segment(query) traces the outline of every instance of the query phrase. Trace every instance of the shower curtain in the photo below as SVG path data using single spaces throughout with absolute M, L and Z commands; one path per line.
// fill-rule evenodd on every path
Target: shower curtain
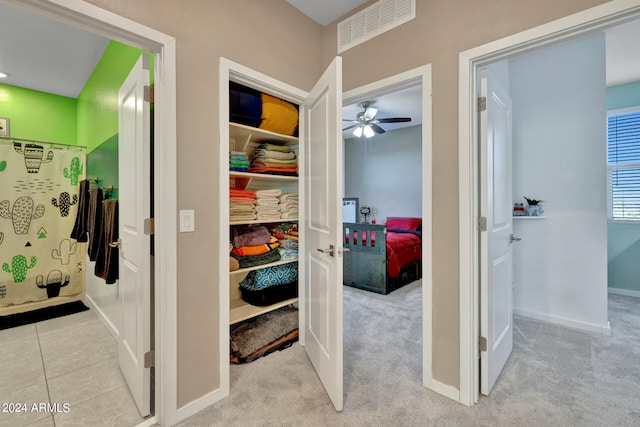
M 2 267 L 0 274 L 0 308 L 45 300 L 53 305 L 57 297 L 84 296 L 85 286 L 85 245 L 70 237 L 76 218 L 79 195 L 79 182 L 84 178 L 85 152 L 84 148 L 64 147 L 46 143 L 15 140 L 0 140 L 0 263 Z

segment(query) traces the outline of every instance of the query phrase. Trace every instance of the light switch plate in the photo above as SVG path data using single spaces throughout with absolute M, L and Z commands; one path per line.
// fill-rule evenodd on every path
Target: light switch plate
M 180 232 L 195 232 L 195 214 L 194 210 L 180 210 Z

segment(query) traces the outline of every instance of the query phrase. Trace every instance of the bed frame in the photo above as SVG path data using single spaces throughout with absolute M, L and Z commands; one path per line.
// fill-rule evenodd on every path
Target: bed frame
M 415 261 L 403 267 L 399 275 L 394 278 L 388 278 L 387 271 L 386 236 L 387 231 L 385 224 L 343 223 L 343 245 L 345 249 L 343 257 L 344 266 L 343 271 L 343 284 L 349 286 L 371 291 L 385 295 L 421 277 L 421 261 Z M 375 246 L 372 246 L 372 236 L 375 232 Z M 356 233 L 359 238 L 355 239 Z

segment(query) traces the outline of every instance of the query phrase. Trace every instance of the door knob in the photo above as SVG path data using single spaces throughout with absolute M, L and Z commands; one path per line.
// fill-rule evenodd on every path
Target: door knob
M 109 242 L 108 245 L 112 248 L 119 248 L 121 245 L 121 240 L 119 239 L 115 242 Z
M 331 256 L 334 256 L 334 245 L 330 245 L 328 249 L 323 249 L 317 248 L 317 251 L 327 254 Z
M 512 234 L 510 234 L 509 243 L 517 242 L 523 240 L 519 237 L 515 236 Z

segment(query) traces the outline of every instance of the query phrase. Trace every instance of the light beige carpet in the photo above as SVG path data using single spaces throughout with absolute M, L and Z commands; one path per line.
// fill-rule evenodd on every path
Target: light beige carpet
M 611 295 L 609 302 L 613 337 L 607 337 L 585 333 L 520 317 L 515 317 L 514 350 L 490 397 L 470 409 L 421 387 L 421 341 L 420 282 L 415 282 L 386 296 L 371 293 L 348 287 L 344 287 L 344 380 L 345 404 L 343 413 L 335 412 L 300 344 L 245 365 L 231 367 L 231 396 L 184 421 L 181 426 L 589 426 L 640 426 L 640 299 Z

